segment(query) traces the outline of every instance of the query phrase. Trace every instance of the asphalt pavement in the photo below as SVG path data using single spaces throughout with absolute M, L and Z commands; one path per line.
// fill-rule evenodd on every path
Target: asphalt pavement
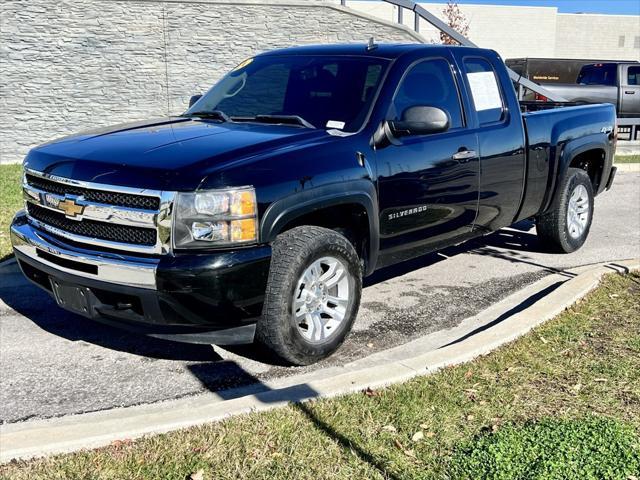
M 108 327 L 60 310 L 47 294 L 27 283 L 13 261 L 0 265 L 0 424 L 163 401 L 215 390 L 223 397 L 225 389 L 351 362 L 404 343 L 423 335 L 458 325 L 461 321 L 544 276 L 582 265 L 640 257 L 640 173 L 619 173 L 613 190 L 598 197 L 591 234 L 585 246 L 571 255 L 553 255 L 540 251 L 533 224 L 526 222 L 479 239 L 378 272 L 367 280 L 360 311 L 353 333 L 339 352 L 326 361 L 311 367 L 284 367 L 265 362 L 263 355 L 248 346 L 231 350 L 204 345 L 191 345 L 151 339 Z

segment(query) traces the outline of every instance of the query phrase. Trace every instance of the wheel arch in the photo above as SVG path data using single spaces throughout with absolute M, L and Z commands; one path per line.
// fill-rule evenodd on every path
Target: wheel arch
M 576 139 L 567 143 L 561 151 L 558 164 L 558 168 L 553 187 L 553 194 L 549 198 L 544 210 L 548 210 L 555 201 L 564 178 L 567 174 L 569 168 L 580 168 L 586 171 L 591 180 L 595 196 L 601 192 L 606 182 L 605 173 L 609 148 L 607 142 L 603 139 L 601 134 L 597 134 Z
M 348 226 L 357 232 L 366 243 L 367 247 L 362 253 L 365 265 L 365 276 L 375 271 L 379 248 L 379 223 L 377 193 L 373 183 L 366 180 L 355 181 L 326 185 L 302 191 L 279 200 L 271 204 L 267 209 L 260 222 L 260 238 L 262 242 L 271 243 L 279 234 L 296 226 L 305 224 L 321 226 L 327 226 L 320 219 L 339 212 L 345 215 L 363 213 L 365 218 L 360 218 L 361 222 Z

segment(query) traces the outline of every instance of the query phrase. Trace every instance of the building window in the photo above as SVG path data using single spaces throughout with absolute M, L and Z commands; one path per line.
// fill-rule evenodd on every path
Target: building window
M 636 36 L 635 39 L 634 44 L 634 48 L 639 49 L 640 49 L 640 36 Z
M 624 47 L 625 45 L 625 37 L 626 36 L 622 35 L 618 37 L 620 38 L 619 39 L 618 46 L 620 47 Z

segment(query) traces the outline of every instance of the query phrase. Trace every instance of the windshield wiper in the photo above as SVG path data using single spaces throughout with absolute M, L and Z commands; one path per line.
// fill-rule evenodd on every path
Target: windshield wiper
M 274 124 L 297 125 L 307 128 L 315 129 L 315 126 L 298 115 L 281 115 L 261 114 L 261 115 L 242 117 L 231 117 L 232 121 L 243 122 L 256 122 Z
M 184 117 L 195 117 L 216 119 L 225 122 L 232 122 L 231 118 L 226 115 L 223 111 L 217 110 L 213 110 L 211 111 L 199 111 L 186 114 L 182 115 Z

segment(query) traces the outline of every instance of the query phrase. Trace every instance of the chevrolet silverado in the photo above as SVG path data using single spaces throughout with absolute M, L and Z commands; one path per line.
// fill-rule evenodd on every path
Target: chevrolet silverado
M 23 163 L 25 209 L 17 214 L 10 228 L 14 251 L 24 275 L 55 298 L 59 306 L 86 317 L 156 337 L 221 345 L 257 342 L 291 364 L 310 364 L 328 356 L 342 344 L 358 313 L 363 278 L 381 268 L 500 229 L 524 219 L 535 219 L 540 244 L 555 252 L 571 252 L 583 246 L 592 223 L 595 196 L 610 188 L 616 171 L 612 164 L 616 140 L 614 105 L 566 107 L 522 114 L 506 67 L 495 51 L 466 47 L 370 44 L 297 47 L 264 53 L 244 61 L 201 96 L 195 96 L 189 109 L 182 115 L 98 129 L 53 141 L 31 150 Z

